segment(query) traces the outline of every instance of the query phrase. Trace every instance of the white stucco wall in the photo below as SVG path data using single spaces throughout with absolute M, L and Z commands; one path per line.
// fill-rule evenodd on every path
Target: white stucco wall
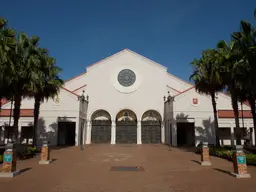
M 166 84 L 170 87 L 172 87 L 173 89 L 177 89 L 176 90 L 181 92 L 193 86 L 193 85 L 173 75 L 169 73 L 167 73 L 166 78 Z
M 34 99 L 32 98 L 23 98 L 21 104 L 21 109 L 33 109 L 34 107 Z M 11 102 L 9 102 L 2 106 L 2 109 L 10 109 L 11 107 Z M 14 102 L 13 105 L 12 107 L 14 107 Z
M 64 87 L 71 91 L 75 91 L 74 90 L 79 88 L 87 84 L 88 83 L 87 80 L 87 73 L 85 72 L 81 74 L 80 74 L 77 76 L 71 79 L 66 81 L 64 85 Z
M 58 121 L 69 121 L 76 122 L 76 143 L 78 143 L 79 123 L 79 102 L 77 96 L 62 89 L 61 88 L 59 95 L 61 101 L 59 105 L 55 104 L 52 99 L 49 99 L 47 103 L 47 101 L 41 104 L 41 108 L 40 112 L 38 130 L 38 136 L 40 135 L 42 136 L 46 131 L 50 137 L 50 141 L 52 145 L 56 145 L 57 141 Z
M 167 98 L 168 94 L 167 93 L 169 92 L 171 96 L 174 96 L 180 93 L 180 92 L 173 88 L 167 85 L 166 88 L 166 95 L 165 95 Z
M 150 109 L 157 110 L 163 117 L 163 97 L 166 91 L 166 68 L 159 66 L 128 52 L 123 52 L 123 53 L 96 65 L 88 69 L 87 78 L 88 82 L 86 94 L 89 94 L 89 100 L 88 117 L 90 118 L 93 112 L 99 109 L 106 109 L 111 115 L 112 120 L 115 120 L 117 113 L 123 109 L 130 109 L 136 113 L 138 121 L 140 119 L 144 112 Z M 117 76 L 120 70 L 127 68 L 133 70 L 136 74 L 136 88 L 132 86 L 130 89 L 130 94 L 121 92 L 129 89 L 118 87 Z
M 37 134 L 38 138 L 38 144 L 41 144 L 42 138 L 47 135 L 51 145 L 57 145 L 57 131 L 58 121 L 69 121 L 76 122 L 76 132 L 77 136 L 76 139 L 76 143 L 78 143 L 79 123 L 79 102 L 77 96 L 61 88 L 59 95 L 61 101 L 58 105 L 53 102 L 53 99 L 49 99 L 48 101 L 41 103 L 40 110 L 38 126 Z M 34 109 L 34 99 L 26 98 L 22 100 L 21 109 Z M 33 117 L 20 117 L 19 123 L 19 127 L 29 125 L 33 125 Z M 5 117 L 0 119 L 0 124 L 2 125 L 10 122 L 8 117 Z M 5 105 L 4 104 L 3 109 L 10 109 L 11 104 L 9 103 Z M 11 120 L 11 126 L 13 123 L 13 117 Z M 87 114 L 80 114 L 80 116 L 84 116 Z
M 231 97 L 230 97 L 227 95 L 222 93 L 218 93 L 217 96 L 216 103 L 217 101 L 217 108 L 220 110 L 233 110 L 231 102 Z M 243 110 L 251 110 L 250 107 L 250 106 L 243 104 Z M 240 111 L 241 109 L 241 105 L 239 102 L 238 107 Z

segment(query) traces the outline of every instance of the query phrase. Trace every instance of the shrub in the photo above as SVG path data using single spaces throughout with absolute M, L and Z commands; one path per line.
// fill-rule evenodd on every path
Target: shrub
M 248 165 L 255 165 L 256 167 L 256 154 L 246 154 L 246 160 Z
M 28 147 L 27 152 L 30 153 L 36 153 L 37 151 L 36 147 Z

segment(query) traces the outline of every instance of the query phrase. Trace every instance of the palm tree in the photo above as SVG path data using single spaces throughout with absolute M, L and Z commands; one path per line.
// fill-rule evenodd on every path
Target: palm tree
M 241 136 L 242 138 L 241 131 L 239 121 L 239 115 L 238 100 L 238 96 L 236 91 L 237 87 L 237 79 L 236 81 L 237 73 L 236 74 L 237 70 L 238 63 L 240 63 L 242 58 L 240 53 L 238 49 L 236 49 L 235 43 L 233 40 L 229 45 L 226 41 L 222 40 L 220 41 L 219 41 L 217 45 L 218 55 L 219 62 L 221 66 L 221 74 L 224 85 L 226 85 L 231 96 L 231 103 L 234 111 L 235 121 L 237 132 L 237 145 L 241 145 Z
M 14 68 L 14 63 L 12 58 L 13 58 L 15 54 L 16 40 L 15 38 L 16 36 L 15 30 L 9 28 L 8 26 L 8 22 L 4 18 L 0 18 L 0 111 L 1 109 L 1 100 L 4 98 L 10 99 L 11 90 L 10 83 L 13 76 Z
M 256 56 L 256 30 L 250 22 L 246 21 L 241 21 L 240 24 L 240 31 L 232 34 L 232 37 L 235 42 L 235 44 L 240 51 L 241 57 L 242 58 L 239 63 L 238 61 L 237 70 L 237 75 L 238 85 L 240 85 L 240 89 L 244 93 L 243 97 L 247 97 L 243 99 L 249 100 L 248 101 L 251 107 L 252 117 L 253 115 L 254 128 L 256 132 L 256 112 L 255 109 L 256 90 L 255 86 L 256 82 L 256 76 L 255 78 L 256 68 L 255 64 Z
M 16 51 L 15 59 L 14 57 L 13 59 L 15 63 L 15 70 L 14 76 L 11 83 L 11 86 L 13 90 L 13 99 L 14 103 L 13 118 L 14 124 L 13 122 L 15 140 L 17 141 L 18 135 L 18 126 L 20 115 L 20 110 L 22 99 L 23 98 L 27 96 L 27 87 L 31 82 L 30 71 L 34 69 L 33 68 L 34 58 L 36 54 L 36 49 L 38 45 L 39 39 L 38 37 L 32 37 L 29 39 L 25 33 L 20 33 L 17 40 Z
M 195 84 L 195 87 L 198 92 L 202 94 L 210 95 L 211 97 L 212 104 L 214 117 L 215 133 L 215 140 L 216 146 L 220 146 L 218 124 L 217 109 L 215 97 L 215 94 L 220 91 L 224 89 L 223 88 L 221 77 L 218 69 L 218 65 L 216 62 L 216 50 L 207 50 L 202 53 L 202 57 L 198 60 L 196 59 L 191 63 L 194 68 L 194 73 L 190 76 L 190 80 L 193 80 Z
M 60 68 L 55 65 L 55 61 L 56 62 L 54 58 L 50 57 L 44 49 L 40 49 L 39 51 L 38 58 L 38 66 L 37 71 L 35 71 L 36 76 L 31 84 L 29 92 L 30 92 L 30 96 L 33 96 L 35 100 L 34 107 L 34 116 L 33 137 L 33 146 L 36 146 L 36 135 L 40 109 L 40 105 L 44 100 L 48 100 L 50 98 L 54 98 L 54 97 L 59 91 L 64 82 L 63 81 L 63 80 L 59 78 L 59 74 L 61 70 Z

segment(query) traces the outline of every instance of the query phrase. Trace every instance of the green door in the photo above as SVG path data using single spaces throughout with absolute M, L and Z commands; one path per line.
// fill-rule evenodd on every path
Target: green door
M 93 120 L 92 123 L 91 138 L 91 142 L 94 143 L 110 143 L 111 141 L 111 121 L 109 120 Z
M 136 144 L 137 142 L 137 122 L 131 121 L 121 121 L 116 123 L 116 143 L 132 143 Z

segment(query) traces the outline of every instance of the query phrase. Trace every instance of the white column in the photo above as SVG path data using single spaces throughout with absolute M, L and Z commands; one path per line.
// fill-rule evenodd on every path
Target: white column
M 7 136 L 7 130 L 8 132 L 7 128 L 8 129 L 5 125 L 3 129 L 4 131 L 4 137 L 6 133 Z M 5 145 L 6 144 L 8 143 L 8 138 L 3 137 L 5 138 L 3 140 Z
M 111 131 L 111 144 L 116 144 L 116 124 L 115 120 L 112 120 Z
M 90 120 L 87 120 L 87 124 L 86 135 L 87 136 L 86 139 L 86 144 L 91 144 L 91 124 Z
M 138 121 L 137 126 L 137 144 L 142 144 L 141 135 L 141 121 Z
M 0 144 L 4 143 L 4 129 L 2 125 L 0 127 Z
M 166 138 L 169 145 L 170 145 L 172 140 L 171 130 L 171 126 L 170 123 L 172 122 L 168 119 L 167 121 L 166 119 L 165 128 L 166 130 L 167 128 L 167 133 Z
M 172 122 L 171 124 L 173 125 L 171 127 L 172 131 L 171 129 L 172 135 L 172 144 L 173 146 L 177 146 L 177 126 L 176 122 Z
M 86 121 L 87 120 L 83 119 L 83 144 L 87 143 L 86 142 L 87 130 Z
M 80 120 L 78 116 L 76 119 L 76 130 L 75 145 L 78 146 L 79 146 L 79 141 L 81 132 L 80 127 Z
M 231 145 L 236 145 L 235 133 L 234 132 L 234 127 L 233 123 L 230 124 L 231 136 Z
M 19 122 L 18 129 L 18 134 L 17 139 L 17 143 L 21 144 L 22 141 L 21 136 L 22 127 L 20 123 Z
M 165 126 L 163 121 L 161 124 L 161 142 L 164 143 L 165 143 Z
M 252 144 L 255 145 L 255 131 L 253 127 L 252 129 L 252 134 L 251 132 L 252 136 Z M 249 128 L 250 130 L 250 127 Z

